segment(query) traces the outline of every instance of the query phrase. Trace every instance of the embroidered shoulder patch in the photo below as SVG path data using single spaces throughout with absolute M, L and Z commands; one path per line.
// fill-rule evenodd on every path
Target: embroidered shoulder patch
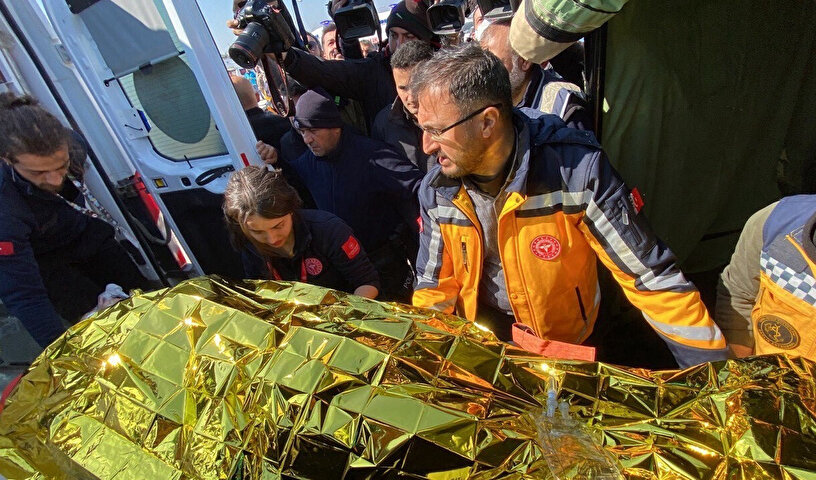
M 644 205 L 643 199 L 640 193 L 637 188 L 633 188 L 630 193 L 630 200 L 634 209 L 636 214 L 640 212 Z
M 353 235 L 352 234 L 341 247 L 346 255 L 349 259 L 353 259 L 360 253 L 361 249 L 360 245 L 357 239 Z
M 9 256 L 14 255 L 14 246 L 12 242 L 0 242 L 0 256 Z

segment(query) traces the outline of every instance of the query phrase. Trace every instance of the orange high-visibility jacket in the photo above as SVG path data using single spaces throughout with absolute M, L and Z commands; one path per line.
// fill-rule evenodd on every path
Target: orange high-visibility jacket
M 539 337 L 578 344 L 588 337 L 596 320 L 600 298 L 595 261 L 599 259 L 609 269 L 632 303 L 642 311 L 647 321 L 667 343 L 681 367 L 728 357 L 725 339 L 708 314 L 695 287 L 679 272 L 672 252 L 653 235 L 640 211 L 640 197 L 625 186 L 590 132 L 568 129 L 556 116 L 535 114 L 525 110 L 534 119 L 516 112 L 513 119 L 518 136 L 515 174 L 506 190 L 508 194 L 497 220 L 498 242 L 508 296 L 516 320 L 532 327 Z M 484 249 L 481 229 L 472 203 L 460 179 L 445 178 L 437 166 L 425 176 L 419 191 L 422 229 L 413 304 L 460 315 L 472 321 L 476 319 L 478 289 L 482 271 Z
M 799 195 L 783 198 L 774 208 L 763 226 L 763 243 L 760 259 L 760 285 L 752 315 L 756 354 L 783 353 L 816 359 L 816 269 L 816 252 L 807 253 L 807 248 L 814 249 L 812 242 L 813 219 L 816 212 L 816 195 Z

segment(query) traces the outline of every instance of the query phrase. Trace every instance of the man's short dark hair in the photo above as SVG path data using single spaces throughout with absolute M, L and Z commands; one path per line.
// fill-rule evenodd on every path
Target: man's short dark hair
M 443 49 L 435 53 L 433 57 L 417 66 L 412 73 L 410 84 L 412 94 L 418 96 L 430 88 L 445 88 L 462 115 L 487 105 L 502 104 L 501 110 L 508 115 L 512 108 L 511 91 L 509 75 L 504 65 L 496 56 L 473 43 L 468 43 L 464 45 Z
M 412 40 L 402 45 L 391 57 L 391 64 L 392 68 L 401 69 L 410 69 L 422 62 L 428 60 L 433 57 L 434 51 L 431 45 L 427 42 L 419 40 Z

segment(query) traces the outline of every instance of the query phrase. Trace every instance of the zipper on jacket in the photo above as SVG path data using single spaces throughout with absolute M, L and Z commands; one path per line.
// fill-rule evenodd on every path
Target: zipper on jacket
M 466 272 L 469 271 L 468 261 L 467 248 L 466 241 L 466 237 L 462 236 L 464 237 L 461 237 L 461 250 L 463 258 L 463 264 L 466 271 Z
M 586 326 L 588 320 L 586 314 L 582 299 L 581 293 L 580 292 L 579 287 L 575 286 L 575 290 L 577 297 L 579 307 L 582 318 Z

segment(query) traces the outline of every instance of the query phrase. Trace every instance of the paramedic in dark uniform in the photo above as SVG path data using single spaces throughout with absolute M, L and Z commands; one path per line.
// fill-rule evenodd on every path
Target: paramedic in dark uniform
M 380 285 L 377 272 L 350 228 L 342 220 L 330 213 L 316 210 L 300 209 L 301 202 L 295 190 L 287 184 L 280 170 L 270 171 L 263 167 L 249 166 L 233 174 L 225 190 L 223 212 L 234 245 L 241 250 L 245 273 L 248 278 L 296 281 L 344 291 L 372 299 L 378 296 Z
M 382 287 L 381 299 L 407 302 L 410 298 L 410 286 L 413 280 L 409 259 L 415 258 L 417 239 L 417 227 L 418 207 L 415 192 L 423 176 L 418 168 L 387 144 L 359 135 L 342 122 L 339 111 L 333 101 L 317 91 L 310 90 L 301 96 L 297 103 L 294 123 L 309 150 L 286 166 L 297 175 L 309 191 L 318 208 L 336 215 L 352 228 L 378 272 Z
M 116 283 L 125 289 L 150 287 L 122 246 L 116 241 L 114 227 L 94 216 L 85 204 L 86 189 L 81 182 L 82 165 L 86 154 L 83 140 L 66 128 L 31 97 L 5 93 L 0 95 L 0 213 L 0 298 L 10 313 L 18 318 L 38 344 L 45 347 L 65 331 L 63 320 L 74 322 L 97 305 L 97 299 L 109 283 Z

